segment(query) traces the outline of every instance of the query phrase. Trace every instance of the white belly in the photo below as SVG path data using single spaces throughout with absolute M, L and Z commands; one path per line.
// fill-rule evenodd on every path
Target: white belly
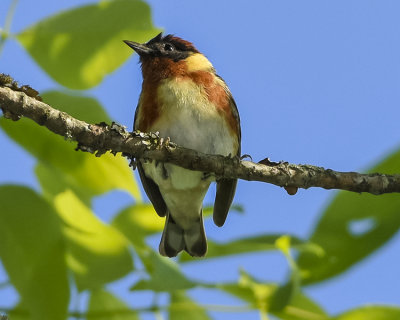
M 218 112 L 215 106 L 208 100 L 206 96 L 196 84 L 189 80 L 165 80 L 158 89 L 158 97 L 162 97 L 161 101 L 161 118 L 153 124 L 152 131 L 155 129 L 164 137 L 170 137 L 172 141 L 182 146 L 196 150 L 204 153 L 228 155 L 234 153 L 234 142 L 230 135 L 229 129 L 228 125 Z
M 228 125 L 218 112 L 215 107 L 192 81 L 186 80 L 165 80 L 160 86 L 158 90 L 158 94 L 161 110 L 160 112 L 162 116 L 151 126 L 150 131 L 159 131 L 161 137 L 165 138 L 170 137 L 172 141 L 183 147 L 190 148 L 205 153 L 226 155 L 235 154 L 235 142 L 230 133 Z M 197 186 L 201 173 L 175 167 L 176 166 L 166 165 L 170 174 L 171 187 L 179 189 L 185 189 Z M 173 171 L 179 173 L 175 178 Z M 158 181 L 162 183 L 166 181 Z
M 235 142 L 230 133 L 228 125 L 223 119 L 214 106 L 193 82 L 185 80 L 165 80 L 158 90 L 159 103 L 161 103 L 161 116 L 149 130 L 153 132 L 159 131 L 162 138 L 170 137 L 172 141 L 183 147 L 190 148 L 205 153 L 226 155 L 235 154 Z M 201 209 L 203 199 L 213 177 L 205 177 L 202 172 L 189 170 L 170 164 L 156 166 L 154 162 L 148 162 L 143 164 L 146 175 L 153 179 L 160 189 L 165 201 L 173 216 L 185 224 L 184 220 L 188 220 L 188 227 L 191 219 L 197 219 Z

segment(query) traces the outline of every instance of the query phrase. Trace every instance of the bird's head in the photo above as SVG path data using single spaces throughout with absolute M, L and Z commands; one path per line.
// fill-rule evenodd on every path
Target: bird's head
M 209 71 L 213 70 L 212 65 L 206 57 L 198 51 L 192 43 L 170 34 L 165 36 L 160 33 L 154 38 L 143 44 L 127 40 L 123 41 L 139 55 L 143 70 L 143 75 L 145 76 L 149 73 L 156 73 L 163 74 L 166 76 L 177 75 L 194 71 L 201 71 L 199 70 Z

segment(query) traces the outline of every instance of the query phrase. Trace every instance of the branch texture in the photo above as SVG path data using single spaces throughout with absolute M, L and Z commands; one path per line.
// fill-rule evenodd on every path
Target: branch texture
M 216 155 L 209 155 L 181 147 L 166 139 L 160 138 L 157 133 L 127 132 L 124 127 L 114 123 L 108 125 L 104 123 L 96 124 L 90 124 L 72 117 L 66 113 L 53 108 L 42 102 L 37 92 L 28 86 L 18 87 L 14 81 L 11 85 L 0 78 L 0 104 L 4 117 L 14 120 L 24 117 L 29 118 L 53 132 L 78 143 L 78 149 L 94 153 L 98 156 L 108 151 L 114 153 L 121 152 L 126 156 L 132 159 L 151 159 L 163 162 L 169 162 L 188 169 L 214 173 L 217 178 L 237 178 L 250 181 L 259 181 L 273 184 L 285 188 L 289 194 L 295 194 L 298 188 L 320 187 L 326 189 L 338 189 L 356 192 L 367 192 L 375 195 L 386 193 L 400 192 L 400 175 L 387 175 L 378 173 L 364 174 L 353 172 L 339 172 L 310 165 L 297 165 L 284 162 L 275 163 L 266 159 L 257 163 Z

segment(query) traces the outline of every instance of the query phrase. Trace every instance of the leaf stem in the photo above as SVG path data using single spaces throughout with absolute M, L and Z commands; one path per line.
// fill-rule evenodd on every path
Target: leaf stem
M 5 21 L 4 28 L 0 29 L 0 56 L 6 40 L 9 37 L 13 18 L 18 2 L 18 0 L 12 0 L 8 11 L 6 17 Z

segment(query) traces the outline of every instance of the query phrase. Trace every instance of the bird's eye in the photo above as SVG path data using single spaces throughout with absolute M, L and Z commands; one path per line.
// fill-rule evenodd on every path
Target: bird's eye
M 167 51 L 173 51 L 174 49 L 173 45 L 172 45 L 168 43 L 167 42 L 164 46 L 164 50 Z

